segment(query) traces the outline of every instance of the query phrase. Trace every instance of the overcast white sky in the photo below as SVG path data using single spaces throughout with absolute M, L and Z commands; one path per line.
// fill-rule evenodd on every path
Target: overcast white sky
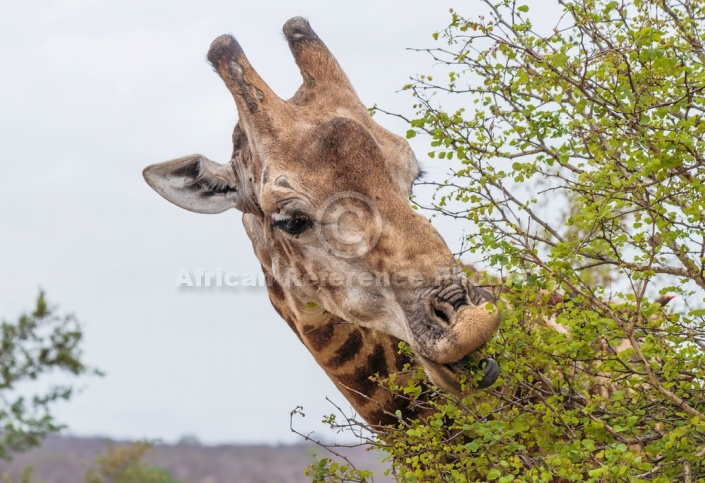
M 430 58 L 404 48 L 433 46 L 431 34 L 447 25 L 452 2 L 375 0 L 354 2 L 261 0 L 202 0 L 198 2 L 77 0 L 48 0 L 41 2 L 0 2 L 0 139 L 2 171 L 0 178 L 0 317 L 10 319 L 31 306 L 40 286 L 65 311 L 74 311 L 85 324 L 85 360 L 107 372 L 106 377 L 84 380 L 82 393 L 56 413 L 73 434 L 172 440 L 191 433 L 208 442 L 300 442 L 289 430 L 289 411 L 300 404 L 308 415 L 299 427 L 331 440 L 335 436 L 318 424 L 323 414 L 333 412 L 326 395 L 344 408 L 349 407 L 289 328 L 273 311 L 263 289 L 177 289 L 174 282 L 181 268 L 247 272 L 260 271 L 236 211 L 214 216 L 192 214 L 172 206 L 147 187 L 140 174 L 145 165 L 197 152 L 222 162 L 229 160 L 236 112 L 230 95 L 204 58 L 211 41 L 221 33 L 234 33 L 261 76 L 284 98 L 293 94 L 301 80 L 280 29 L 290 16 L 305 15 L 345 69 L 365 104 L 410 113 L 412 100 L 408 93 L 396 93 L 412 74 L 431 71 Z M 439 177 L 448 168 L 426 158 L 422 140 L 415 150 L 432 177 Z M 445 224 L 440 228 L 452 248 L 458 249 L 461 229 Z M 380 115 L 377 121 L 402 134 L 407 127 Z

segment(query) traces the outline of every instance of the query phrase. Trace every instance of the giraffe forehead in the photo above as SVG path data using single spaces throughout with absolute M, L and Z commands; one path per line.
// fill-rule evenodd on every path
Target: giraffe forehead
M 397 159 L 390 158 L 405 158 L 403 164 L 410 167 L 414 177 L 418 169 L 411 149 L 392 149 L 380 143 L 370 127 L 354 119 L 342 117 L 335 117 L 305 130 L 298 130 L 296 142 L 289 143 L 286 150 L 282 150 L 266 158 L 267 167 L 263 170 L 262 181 L 262 188 L 267 190 L 267 185 L 272 184 L 270 189 L 283 193 L 287 189 L 308 191 L 312 199 L 328 197 L 336 193 L 345 192 L 353 192 L 385 198 L 400 195 L 399 190 L 395 189 L 396 183 L 394 169 L 399 172 Z M 403 175 L 406 179 L 410 174 L 405 172 Z

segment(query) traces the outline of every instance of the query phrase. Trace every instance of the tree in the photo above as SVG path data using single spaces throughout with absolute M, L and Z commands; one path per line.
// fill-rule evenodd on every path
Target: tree
M 80 345 L 83 336 L 79 322 L 73 315 L 59 316 L 46 300 L 43 292 L 39 293 L 34 311 L 21 315 L 15 323 L 3 320 L 0 329 L 0 459 L 9 459 L 13 453 L 27 450 L 39 444 L 46 435 L 57 432 L 64 427 L 52 416 L 52 409 L 57 402 L 70 399 L 73 395 L 73 385 L 66 383 L 57 385 L 35 384 L 51 374 L 74 376 L 100 373 L 82 363 Z
M 433 36 L 445 46 L 426 50 L 448 77 L 421 75 L 404 88 L 414 94 L 418 115 L 410 121 L 409 138 L 423 132 L 431 137 L 430 157 L 447 161 L 454 170 L 450 179 L 439 185 L 434 210 L 472 223 L 473 233 L 467 239 L 467 251 L 492 273 L 500 275 L 502 295 L 498 305 L 505 319 L 499 333 L 484 350 L 501 363 L 502 376 L 494 388 L 458 399 L 440 393 L 417 400 L 435 409 L 435 416 L 426 422 L 401 420 L 375 443 L 387 451 L 402 481 L 701 481 L 705 480 L 705 172 L 705 3 L 688 0 L 556 0 L 553 12 L 534 12 L 529 2 L 483 0 L 486 14 L 467 17 L 453 10 L 450 27 Z M 421 386 L 413 381 L 398 388 L 394 378 L 382 383 L 406 397 L 418 398 Z M 656 301 L 666 293 L 678 296 L 672 308 Z M 556 22 L 548 27 L 535 24 L 548 18 L 555 14 Z M 441 103 L 459 108 L 450 111 L 440 108 Z
M 93 466 L 86 471 L 85 478 L 85 483 L 179 483 L 179 481 L 171 477 L 167 471 L 154 467 L 143 461 L 148 451 L 153 447 L 152 443 L 145 441 L 139 441 L 129 445 L 115 446 L 109 442 L 106 451 L 97 455 Z

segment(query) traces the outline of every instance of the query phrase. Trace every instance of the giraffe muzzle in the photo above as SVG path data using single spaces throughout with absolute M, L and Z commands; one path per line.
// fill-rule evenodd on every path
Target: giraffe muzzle
M 457 277 L 450 283 L 436 288 L 424 297 L 425 315 L 421 318 L 412 319 L 411 329 L 416 333 L 414 348 L 432 383 L 453 394 L 460 395 L 463 391 L 462 377 L 467 377 L 467 381 L 476 380 L 475 388 L 486 388 L 494 384 L 500 373 L 499 364 L 491 358 L 478 359 L 477 352 L 495 333 L 501 321 L 499 310 L 492 303 L 494 298 L 493 294 L 474 285 L 465 276 Z M 476 377 L 478 373 L 482 374 L 481 379 Z
M 446 315 L 448 322 L 439 337 L 432 342 L 433 350 L 428 352 L 434 355 L 433 360 L 438 363 L 445 364 L 454 363 L 476 350 L 490 339 L 499 326 L 501 319 L 497 308 L 485 302 L 479 305 L 463 305 L 450 318 Z
M 428 318 L 435 325 L 434 330 L 426 332 L 434 335 L 424 341 L 426 356 L 441 364 L 451 364 L 459 361 L 488 341 L 499 326 L 500 320 L 499 312 L 496 307 L 489 306 L 487 301 L 493 299 L 491 293 L 473 285 L 463 277 L 448 285 L 434 290 L 426 299 L 425 305 Z

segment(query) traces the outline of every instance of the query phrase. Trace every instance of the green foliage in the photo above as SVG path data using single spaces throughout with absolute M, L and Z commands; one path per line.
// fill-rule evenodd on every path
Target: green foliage
M 5 474 L 2 475 L 1 483 L 41 483 L 41 481 L 33 480 L 34 472 L 33 468 L 28 466 L 23 469 L 19 476 L 19 480 L 12 480 L 9 475 Z
M 372 483 L 372 472 L 365 470 L 360 470 L 349 464 L 344 464 L 333 460 L 329 458 L 322 458 L 315 463 L 311 465 L 306 469 L 305 474 L 313 479 L 310 480 L 315 483 L 323 483 L 327 482 L 334 483 Z
M 146 454 L 152 447 L 152 442 L 140 441 L 126 446 L 116 446 L 109 443 L 105 452 L 97 456 L 94 465 L 85 472 L 85 483 L 179 483 L 165 471 L 151 466 L 143 461 Z
M 80 325 L 73 315 L 59 316 L 47 302 L 44 293 L 40 291 L 34 311 L 20 316 L 17 322 L 2 321 L 0 331 L 0 459 L 9 459 L 13 452 L 24 451 L 39 444 L 46 435 L 62 429 L 51 413 L 51 409 L 58 401 L 71 399 L 73 387 L 68 384 L 34 387 L 30 383 L 55 374 L 77 376 L 98 372 L 86 366 L 81 360 L 80 344 L 82 337 Z
M 705 2 L 636 0 L 619 2 L 602 0 L 556 1 L 554 26 L 536 27 L 551 16 L 510 0 L 484 1 L 487 14 L 466 18 L 453 11 L 451 26 L 433 36 L 447 45 L 427 51 L 447 69 L 447 83 L 424 74 L 406 87 L 416 97 L 419 113 L 407 138 L 423 132 L 431 136 L 432 158 L 453 160 L 454 178 L 438 187 L 437 210 L 470 221 L 476 231 L 467 240 L 468 251 L 501 276 L 502 298 L 498 303 L 504 320 L 499 332 L 482 350 L 500 363 L 502 376 L 491 390 L 470 392 L 462 399 L 422 390 L 423 373 L 406 380 L 392 378 L 383 384 L 421 407 L 429 417 L 424 421 L 399 421 L 376 444 L 387 451 L 400 481 L 705 481 L 705 123 Z M 666 308 L 653 301 L 665 293 L 677 294 L 677 300 Z M 451 113 L 437 108 L 439 101 L 460 107 Z

